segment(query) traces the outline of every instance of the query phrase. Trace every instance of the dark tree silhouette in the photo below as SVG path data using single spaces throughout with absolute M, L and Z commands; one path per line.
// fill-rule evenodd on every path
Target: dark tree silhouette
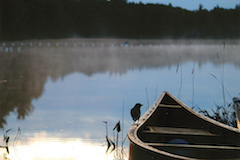
M 29 39 L 50 38 L 86 37 L 88 38 L 95 37 L 134 38 L 239 38 L 240 18 L 239 4 L 235 9 L 223 9 L 217 6 L 211 11 L 204 10 L 200 3 L 198 11 L 189 11 L 178 7 L 174 8 L 171 4 L 167 5 L 134 3 L 129 3 L 125 0 L 50 0 L 8 0 L 6 1 L 1 1 L 1 9 L 0 28 L 1 40 Z

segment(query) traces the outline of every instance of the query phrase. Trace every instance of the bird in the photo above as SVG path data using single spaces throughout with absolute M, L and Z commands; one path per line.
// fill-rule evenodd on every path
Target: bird
M 140 118 L 141 114 L 140 107 L 141 109 L 142 104 L 138 103 L 134 104 L 136 105 L 131 109 L 131 113 L 130 111 L 133 121 L 136 121 Z

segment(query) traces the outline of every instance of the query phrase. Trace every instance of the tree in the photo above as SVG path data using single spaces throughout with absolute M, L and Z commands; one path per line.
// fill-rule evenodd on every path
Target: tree
M 235 8 L 236 10 L 240 10 L 240 4 L 237 4 Z
M 199 11 L 202 11 L 203 7 L 203 5 L 201 4 L 199 4 Z
M 111 0 L 111 2 L 123 3 L 127 3 L 127 0 Z

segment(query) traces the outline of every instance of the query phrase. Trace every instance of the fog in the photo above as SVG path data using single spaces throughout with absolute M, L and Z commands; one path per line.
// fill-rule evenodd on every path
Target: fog
M 221 86 L 218 81 L 225 80 L 225 86 L 232 96 L 236 96 L 239 92 L 238 84 L 239 78 L 239 41 L 229 40 L 220 40 L 216 41 L 206 40 L 145 40 L 123 39 L 70 39 L 54 40 L 48 39 L 46 40 L 35 40 L 3 42 L 0 47 L 0 66 L 1 70 L 0 75 L 1 116 L 0 125 L 5 130 L 13 127 L 12 136 L 18 127 L 23 131 L 19 143 L 19 149 L 23 154 L 38 143 L 44 144 L 39 151 L 39 159 L 44 159 L 44 147 L 48 147 L 46 142 L 51 141 L 51 145 L 58 144 L 61 151 L 65 150 L 64 146 L 65 142 L 75 149 L 83 145 L 82 141 L 88 141 L 90 146 L 94 145 L 101 148 L 105 143 L 105 127 L 103 121 L 108 121 L 110 132 L 119 119 L 124 127 L 124 137 L 132 122 L 129 111 L 137 101 L 143 103 L 142 114 L 151 105 L 159 94 L 164 90 L 170 91 L 174 95 L 190 106 L 195 105 L 206 108 L 222 102 Z M 195 66 L 195 87 L 192 86 L 193 75 L 192 71 Z M 59 158 L 52 155 L 46 155 L 53 159 Z M 191 96 L 194 89 L 195 97 Z M 69 153 L 69 157 L 62 155 L 66 158 L 72 158 Z M 27 155 L 21 155 L 22 160 Z M 32 154 L 29 159 L 34 158 Z M 231 102 L 231 97 L 227 97 Z M 224 77 L 221 76 L 224 71 Z M 128 146 L 126 142 L 126 151 Z

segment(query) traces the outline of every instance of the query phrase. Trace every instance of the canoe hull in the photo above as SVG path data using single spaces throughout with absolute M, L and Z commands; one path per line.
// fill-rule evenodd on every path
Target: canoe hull
M 129 159 L 130 160 L 176 160 L 178 159 L 167 156 L 163 154 L 158 154 L 149 150 L 143 149 L 145 148 L 140 147 L 132 142 L 130 142 Z
M 198 113 L 185 105 L 167 92 L 163 92 L 153 105 L 149 109 L 139 120 L 132 125 L 128 132 L 128 137 L 130 141 L 130 153 L 129 160 L 150 160 L 154 159 L 161 160 L 169 160 L 173 159 L 178 160 L 186 160 L 207 159 L 209 160 L 218 159 L 240 159 L 240 130 L 215 121 Z
M 161 148 L 162 151 L 166 150 L 165 151 L 167 152 L 176 154 L 184 156 L 185 158 L 178 158 L 169 156 L 162 154 L 158 154 L 149 150 L 143 149 L 145 148 L 140 147 L 132 142 L 130 142 L 129 160 L 180 160 L 187 159 L 186 157 L 192 157 L 192 159 L 197 159 L 193 157 L 197 157 L 198 160 L 199 159 L 226 160 L 235 160 L 240 159 L 240 151 L 233 150 L 215 149 L 206 149 L 186 148 L 179 148 L 175 147 L 165 148 Z

